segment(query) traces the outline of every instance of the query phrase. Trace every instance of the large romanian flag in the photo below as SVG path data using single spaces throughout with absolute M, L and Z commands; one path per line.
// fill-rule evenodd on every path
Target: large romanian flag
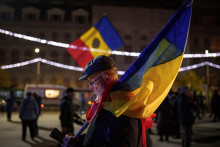
M 89 61 L 96 57 L 100 55 L 104 55 L 109 56 L 113 50 L 117 50 L 119 48 L 124 44 L 120 36 L 106 16 L 103 16 L 98 22 L 79 38 L 71 44 L 69 48 L 67 49 L 70 54 L 75 60 L 77 62 L 79 66 L 84 68 Z
M 191 14 L 192 4 L 192 0 L 187 0 L 183 5 L 174 15 L 169 21 L 167 25 L 163 29 L 155 38 L 150 45 L 145 48 L 138 58 L 129 68 L 125 73 L 123 77 L 111 88 L 111 83 L 109 87 L 110 96 L 108 97 L 108 92 L 104 91 L 104 95 L 102 101 L 103 107 L 111 112 L 118 117 L 122 114 L 135 118 L 146 118 L 152 115 L 167 95 L 177 75 L 182 63 L 185 48 L 189 29 Z

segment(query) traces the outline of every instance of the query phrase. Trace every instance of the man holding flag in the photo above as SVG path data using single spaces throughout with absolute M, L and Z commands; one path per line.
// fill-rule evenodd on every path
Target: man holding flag
M 118 82 L 117 70 L 112 59 L 103 55 L 97 57 L 89 62 L 84 69 L 83 75 L 79 80 L 88 80 L 90 90 L 94 92 L 97 96 L 96 100 L 93 103 L 87 114 L 87 119 L 90 124 L 88 131 L 82 143 L 77 142 L 77 138 L 73 139 L 67 137 L 64 140 L 64 146 L 68 146 L 73 141 L 80 144 L 79 146 L 120 146 L 118 147 L 129 146 L 133 147 L 140 146 L 146 146 L 146 129 L 153 127 L 152 118 L 155 117 L 154 112 L 162 102 L 167 95 L 177 75 L 182 62 L 189 28 L 192 5 L 192 0 L 187 0 L 179 10 L 174 15 L 163 29 L 155 38 L 148 47 L 145 48 L 138 58 L 129 68 Z M 79 141 L 83 137 L 78 137 Z
M 137 118 L 133 118 L 123 115 L 119 117 L 114 116 L 110 111 L 103 109 L 102 100 L 103 97 L 107 97 L 106 93 L 110 94 L 106 90 L 110 89 L 107 87 L 114 85 L 118 80 L 117 69 L 113 60 L 109 57 L 102 55 L 94 59 L 89 62 L 86 66 L 82 76 L 79 80 L 88 80 L 89 85 L 89 89 L 95 93 L 97 97 L 91 108 L 87 114 L 87 120 L 90 121 L 90 126 L 84 139 L 82 143 L 78 142 L 78 144 L 85 146 L 102 146 L 123 147 L 123 146 L 130 147 L 142 147 L 142 142 L 141 120 Z

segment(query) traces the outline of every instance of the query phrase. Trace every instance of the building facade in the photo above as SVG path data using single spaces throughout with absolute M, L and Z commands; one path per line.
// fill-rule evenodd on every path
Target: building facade
M 176 5 L 175 9 L 168 9 L 156 7 L 151 8 L 140 6 L 124 5 L 108 3 L 106 2 L 104 6 L 102 2 L 90 3 L 85 2 L 78 4 L 69 2 L 65 3 L 56 1 L 47 3 L 33 1 L 31 3 L 24 2 L 19 5 L 12 5 L 12 3 L 0 3 L 0 29 L 48 40 L 65 43 L 71 43 L 85 32 L 101 18 L 103 14 L 107 15 L 111 22 L 119 33 L 126 44 L 118 50 L 120 51 L 137 52 L 141 52 L 154 38 L 165 25 L 176 11 L 178 7 Z M 68 65 L 77 66 L 76 62 L 74 60 L 68 53 L 66 49 L 62 48 L 38 43 L 18 38 L 3 34 L 0 34 L 0 64 L 5 65 L 17 63 L 33 59 L 39 57 L 52 61 Z M 190 32 L 186 49 L 186 53 L 204 53 L 204 49 L 209 49 L 210 52 L 220 52 L 219 37 L 219 17 L 216 13 L 214 16 L 212 12 L 205 13 L 202 10 L 204 18 L 200 16 L 200 8 L 196 8 L 196 9 L 192 16 L 192 22 Z M 40 78 L 39 83 L 44 84 L 60 84 L 73 87 L 77 89 L 86 89 L 88 84 L 84 81 L 79 81 L 78 79 L 82 73 L 81 72 L 64 69 L 41 63 L 40 64 Z M 25 84 L 33 84 L 37 82 L 37 64 L 35 63 L 29 65 L 6 70 L 10 73 L 10 78 L 12 83 L 12 87 L 20 88 L 24 88 Z M 118 69 L 124 71 L 125 71 L 137 57 L 120 56 L 112 55 L 110 56 L 115 59 Z M 210 59 L 183 59 L 183 66 L 187 66 L 193 64 L 199 63 L 206 60 L 219 64 L 219 58 Z M 38 54 L 34 52 L 35 48 L 39 48 L 40 52 Z M 214 84 L 220 83 L 219 81 L 214 80 Z M 219 10 L 213 8 L 213 12 Z M 207 29 L 204 29 L 204 25 L 208 27 Z M 204 22 L 210 22 L 207 24 Z

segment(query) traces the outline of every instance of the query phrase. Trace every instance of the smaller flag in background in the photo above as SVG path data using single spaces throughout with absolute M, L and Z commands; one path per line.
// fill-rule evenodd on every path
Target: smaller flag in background
M 124 44 L 123 41 L 115 29 L 106 16 L 103 16 L 98 22 L 79 38 L 69 46 L 73 45 L 75 47 L 73 48 L 67 48 L 67 50 L 70 54 L 73 57 L 80 67 L 84 68 L 89 61 L 96 57 L 100 55 L 104 55 L 109 56 L 113 50 L 117 50 L 119 48 Z

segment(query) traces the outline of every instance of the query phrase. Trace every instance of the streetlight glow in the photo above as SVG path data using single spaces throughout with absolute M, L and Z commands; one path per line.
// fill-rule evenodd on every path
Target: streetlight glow
M 35 53 L 39 53 L 40 51 L 39 47 L 38 49 L 37 47 L 35 50 Z
M 207 50 L 205 50 L 205 54 L 209 54 L 209 51 Z

